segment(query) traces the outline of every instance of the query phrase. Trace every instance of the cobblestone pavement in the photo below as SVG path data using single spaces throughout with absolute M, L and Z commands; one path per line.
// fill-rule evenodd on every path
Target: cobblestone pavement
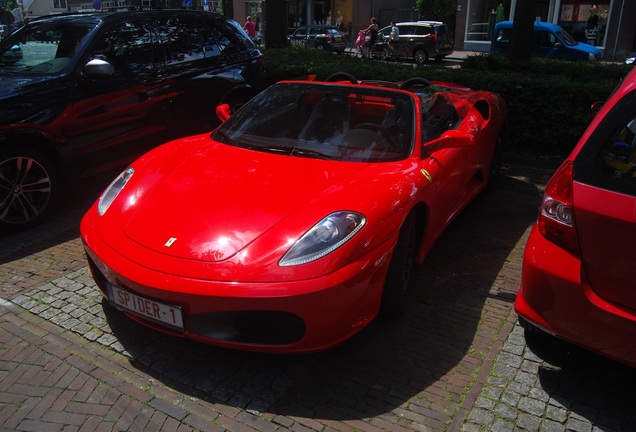
M 633 391 L 636 375 L 633 370 L 548 338 L 526 338 L 516 321 L 512 307 L 519 280 L 523 248 L 541 196 L 541 188 L 558 163 L 558 159 L 509 154 L 500 189 L 479 197 L 448 229 L 414 277 L 406 314 L 399 320 L 378 319 L 350 341 L 330 351 L 314 355 L 288 356 L 249 353 L 220 349 L 165 335 L 141 326 L 103 302 L 88 272 L 78 234 L 79 219 L 108 181 L 96 181 L 70 191 L 63 209 L 45 224 L 23 233 L 0 237 L 0 430 L 49 431 L 155 431 L 159 430 L 182 431 L 384 431 L 621 431 L 636 430 Z

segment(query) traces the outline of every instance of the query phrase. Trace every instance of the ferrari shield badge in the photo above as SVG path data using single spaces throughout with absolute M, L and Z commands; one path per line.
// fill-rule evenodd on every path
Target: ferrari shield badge
M 432 183 L 432 177 L 427 170 L 423 169 L 422 168 L 421 172 L 427 179 L 428 181 Z

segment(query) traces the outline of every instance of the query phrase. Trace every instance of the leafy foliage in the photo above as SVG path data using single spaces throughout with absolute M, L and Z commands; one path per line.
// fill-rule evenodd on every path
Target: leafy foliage
M 580 62 L 576 63 L 555 60 L 535 59 L 525 63 L 511 62 L 508 58 L 485 55 L 469 56 L 460 68 L 450 68 L 433 63 L 422 66 L 407 65 L 365 60 L 352 56 L 299 47 L 293 48 L 265 50 L 268 78 L 270 82 L 315 74 L 319 80 L 339 71 L 346 71 L 360 80 L 373 80 L 401 81 L 418 76 L 437 81 L 452 82 L 475 89 L 492 91 L 500 94 L 506 100 L 510 144 L 521 150 L 554 154 L 567 153 L 572 149 L 593 117 L 590 107 L 594 102 L 605 100 L 629 70 L 629 65 Z

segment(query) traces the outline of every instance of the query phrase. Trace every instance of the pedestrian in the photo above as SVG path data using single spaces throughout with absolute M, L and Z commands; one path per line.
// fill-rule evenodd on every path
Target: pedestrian
M 379 30 L 378 21 L 374 16 L 370 21 L 370 25 L 366 29 L 362 30 L 365 33 L 370 35 L 369 41 L 367 45 L 367 55 L 369 55 L 373 46 L 378 38 L 378 28 Z
M 246 21 L 243 27 L 250 39 L 256 43 L 256 32 L 255 25 L 251 18 L 251 16 L 247 16 Z

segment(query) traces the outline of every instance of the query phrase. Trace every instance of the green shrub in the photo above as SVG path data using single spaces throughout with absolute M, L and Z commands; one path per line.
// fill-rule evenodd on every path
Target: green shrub
M 525 64 L 515 64 L 507 58 L 484 55 L 469 56 L 459 68 L 452 68 L 433 63 L 421 66 L 407 65 L 365 60 L 353 56 L 300 47 L 291 49 L 266 49 L 265 53 L 268 79 L 272 82 L 314 74 L 320 79 L 325 79 L 335 72 L 346 71 L 360 80 L 375 80 L 400 81 L 417 76 L 437 81 L 452 82 L 472 88 L 491 91 L 500 94 L 507 103 L 508 131 L 511 145 L 520 150 L 563 155 L 572 149 L 593 117 L 590 107 L 594 102 L 605 100 L 629 70 L 628 65 L 535 59 Z

